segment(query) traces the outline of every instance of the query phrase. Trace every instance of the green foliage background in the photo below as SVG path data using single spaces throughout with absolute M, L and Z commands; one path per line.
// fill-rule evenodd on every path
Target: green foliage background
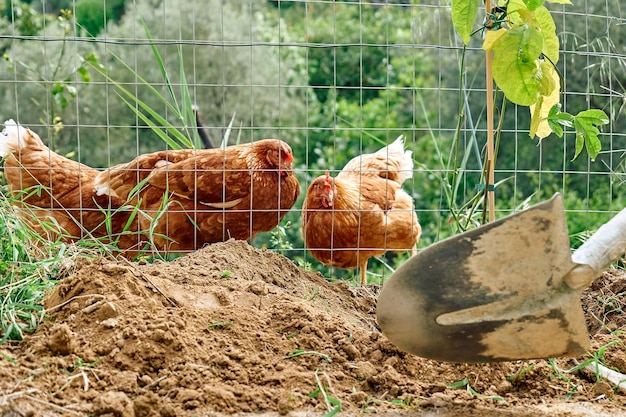
M 114 56 L 119 57 L 156 88 L 166 88 L 138 16 L 142 17 L 150 29 L 172 79 L 179 79 L 178 47 L 182 48 L 186 78 L 210 136 L 220 139 L 232 118 L 241 142 L 276 136 L 290 143 L 296 156 L 297 173 L 304 191 L 312 179 L 327 169 L 339 171 L 352 156 L 376 150 L 403 133 L 414 153 L 416 172 L 406 189 L 412 193 L 424 231 L 420 248 L 460 231 L 457 222 L 450 222 L 451 210 L 460 216 L 477 217 L 463 209 L 463 204 L 475 195 L 483 164 L 485 139 L 484 53 L 480 34 L 472 37 L 462 63 L 461 41 L 453 29 L 448 1 L 389 1 L 386 5 L 361 2 L 231 1 L 141 0 L 129 3 L 87 0 L 34 1 L 30 4 L 9 1 L 0 7 L 0 30 L 11 35 L 0 38 L 5 64 L 0 67 L 0 97 L 3 101 L 1 117 L 17 119 L 49 139 L 52 148 L 92 166 L 103 167 L 130 160 L 138 154 L 164 148 L 163 144 L 118 97 L 112 85 L 85 65 L 81 58 L 95 53 L 111 78 L 124 85 L 175 123 L 168 111 Z M 626 116 L 625 112 L 626 48 L 617 41 L 626 37 L 620 0 L 601 2 L 576 1 L 570 6 L 551 6 L 563 52 L 558 67 L 564 81 L 563 103 L 572 114 L 591 107 L 603 109 L 612 119 L 601 135 L 604 150 L 593 164 L 584 156 L 573 161 L 575 138 L 571 131 L 562 138 L 548 137 L 539 144 L 528 137 L 529 110 L 508 103 L 504 116 L 496 171 L 498 216 L 505 215 L 527 202 L 535 203 L 559 191 L 565 195 L 570 232 L 574 235 L 594 228 L 611 216 L 605 211 L 624 208 L 622 151 L 626 148 Z M 254 244 L 277 248 L 303 265 L 309 264 L 333 277 L 352 277 L 351 272 L 327 270 L 313 261 L 303 248 L 300 227 L 301 198 L 280 229 L 259 238 Z M 390 255 L 369 267 L 382 273 L 402 261 L 403 256 Z M 459 114 L 464 115 L 459 141 L 454 141 Z M 454 173 L 460 179 L 454 188 L 449 181 Z M 495 102 L 502 110 L 500 95 Z

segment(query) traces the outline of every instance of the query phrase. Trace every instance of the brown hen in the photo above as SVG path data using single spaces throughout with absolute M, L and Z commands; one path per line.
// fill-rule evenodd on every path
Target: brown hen
M 150 234 L 151 240 L 158 250 L 167 252 L 193 250 L 199 248 L 205 244 L 230 239 L 249 239 L 258 233 L 273 229 L 293 206 L 299 196 L 300 188 L 292 168 L 293 157 L 291 149 L 287 143 L 276 139 L 267 139 L 251 143 L 227 147 L 202 150 L 180 150 L 164 151 L 142 155 L 127 164 L 118 165 L 98 174 L 95 180 L 96 194 L 123 200 L 140 210 L 140 229 Z
M 94 180 L 99 171 L 59 155 L 47 148 L 36 133 L 17 124 L 12 119 L 4 122 L 5 128 L 0 136 L 0 157 L 6 157 L 4 164 L 5 177 L 14 195 L 18 196 L 22 207 L 30 209 L 39 219 L 56 222 L 61 229 L 60 233 L 69 240 L 77 239 L 89 234 L 98 239 L 108 235 L 105 224 L 106 212 L 112 213 L 111 217 L 118 223 L 127 223 L 132 210 L 123 208 L 124 200 L 95 195 Z M 43 222 L 30 222 L 42 234 L 46 234 L 53 230 L 43 231 Z
M 360 267 L 360 285 L 366 285 L 367 262 L 369 258 L 379 256 L 388 251 L 404 252 L 409 251 L 414 255 L 421 230 L 411 197 L 401 188 L 404 181 L 412 176 L 413 164 L 411 151 L 405 151 L 402 136 L 393 143 L 375 153 L 362 155 L 351 160 L 333 180 L 328 173 L 315 179 L 309 186 L 303 207 L 302 215 L 303 234 L 306 246 L 315 259 L 329 266 L 349 269 Z
M 257 233 L 273 229 L 291 208 L 299 196 L 300 188 L 292 168 L 293 156 L 290 146 L 281 140 L 271 139 L 221 149 L 164 151 L 142 155 L 130 162 L 112 167 L 102 172 L 60 156 L 44 146 L 38 136 L 31 131 L 8 121 L 5 125 L 4 137 L 0 137 L 0 153 L 10 155 L 5 164 L 6 177 L 15 192 L 31 186 L 43 185 L 48 192 L 41 197 L 31 196 L 23 199 L 27 203 L 40 208 L 56 219 L 74 236 L 82 229 L 102 235 L 105 231 L 101 224 L 105 216 L 100 207 L 113 209 L 115 214 L 106 232 L 124 236 L 117 244 L 126 256 L 132 256 L 149 244 L 153 250 L 164 252 L 178 252 L 198 249 L 205 244 L 231 239 L 249 239 Z

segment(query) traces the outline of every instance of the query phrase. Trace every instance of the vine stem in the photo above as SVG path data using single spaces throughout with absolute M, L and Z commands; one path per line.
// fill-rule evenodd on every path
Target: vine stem
M 493 77 L 491 63 L 492 65 L 492 51 L 486 51 L 486 76 L 487 122 L 487 173 L 487 178 L 485 186 L 486 194 L 489 207 L 489 222 L 495 221 L 495 192 L 493 187 L 495 187 L 494 172 L 494 115 L 493 92 Z M 488 14 L 491 10 L 491 0 L 485 0 L 485 9 Z

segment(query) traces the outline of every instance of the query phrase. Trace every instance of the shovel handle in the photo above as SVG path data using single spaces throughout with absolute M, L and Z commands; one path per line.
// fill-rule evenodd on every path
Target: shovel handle
M 572 254 L 572 261 L 578 264 L 565 278 L 566 283 L 572 288 L 577 289 L 581 289 L 585 287 L 595 280 L 600 273 L 613 262 L 620 258 L 622 254 L 626 251 L 626 210 L 625 208 L 608 222 L 603 225 L 579 248 Z

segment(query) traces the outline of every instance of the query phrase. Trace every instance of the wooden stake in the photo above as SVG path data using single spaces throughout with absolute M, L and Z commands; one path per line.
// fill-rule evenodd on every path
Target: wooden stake
M 494 189 L 495 185 L 494 176 L 494 117 L 493 90 L 493 78 L 491 65 L 492 63 L 492 51 L 486 51 L 486 78 L 487 112 L 487 174 L 486 188 L 488 197 L 489 211 L 489 222 L 495 221 L 495 193 Z M 485 5 L 486 13 L 491 13 L 491 0 L 485 0 Z

